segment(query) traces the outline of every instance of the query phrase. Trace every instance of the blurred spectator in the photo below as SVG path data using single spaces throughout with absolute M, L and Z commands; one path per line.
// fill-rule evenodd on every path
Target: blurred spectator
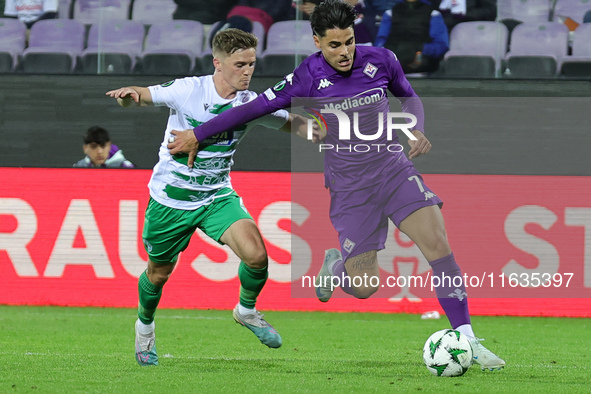
M 58 0 L 5 0 L 4 11 L 4 17 L 18 19 L 24 23 L 29 30 L 36 21 L 46 19 L 54 19 L 58 17 Z
M 588 11 L 584 14 L 583 23 L 591 23 L 591 10 L 589 11 Z
M 364 0 L 365 6 L 366 8 L 375 10 L 376 13 L 381 16 L 385 12 L 392 8 L 398 1 L 399 0 Z
M 73 167 L 86 168 L 135 168 L 134 164 L 125 158 L 122 151 L 114 144 L 112 144 L 108 131 L 101 127 L 97 126 L 93 126 L 88 129 L 84 139 L 83 150 L 86 156 L 74 164 Z
M 218 0 L 214 1 L 210 0 L 173 0 L 178 5 L 173 15 L 174 19 L 194 20 L 205 24 L 210 25 L 225 18 L 227 13 L 232 7 L 238 3 L 238 0 Z
M 224 30 L 230 28 L 235 28 L 251 33 L 253 28 L 252 23 L 257 22 L 261 23 L 266 33 L 274 22 L 285 20 L 290 16 L 292 0 L 239 0 L 237 5 L 231 8 L 224 17 L 219 25 L 209 33 L 210 42 L 218 31 Z
M 364 4 L 363 15 L 364 13 L 363 23 L 372 38 L 372 42 L 375 40 L 382 17 L 385 12 L 392 9 L 393 6 L 401 0 L 359 0 Z
M 451 32 L 452 28 L 460 22 L 469 21 L 492 21 L 496 20 L 497 12 L 497 0 L 442 0 L 439 6 L 439 11 L 442 13 L 444 20 L 449 32 Z
M 365 2 L 362 0 L 342 0 L 354 6 L 357 13 L 357 17 L 354 23 L 355 40 L 357 44 L 362 44 L 371 45 L 375 36 L 366 25 L 365 20 Z M 309 1 L 294 2 L 294 6 L 299 8 L 303 15 L 304 19 L 308 19 L 310 14 L 312 13 L 317 4 L 321 3 L 324 0 L 307 0 Z
M 449 34 L 441 13 L 433 8 L 432 4 L 426 0 L 405 0 L 398 3 L 390 10 L 384 13 L 375 42 L 375 46 L 388 48 L 395 53 L 405 73 L 433 72 L 437 70 L 440 61 L 449 49 Z
M 173 15 L 173 19 L 192 20 L 200 22 L 204 25 L 204 32 L 205 36 L 207 38 L 212 24 L 226 18 L 228 11 L 238 3 L 238 0 L 173 0 L 178 5 Z

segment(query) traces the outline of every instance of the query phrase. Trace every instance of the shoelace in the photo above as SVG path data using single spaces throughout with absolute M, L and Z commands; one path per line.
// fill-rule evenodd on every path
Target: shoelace
M 151 336 L 147 336 L 142 334 L 139 334 L 140 339 L 139 341 L 140 349 L 143 351 L 149 351 L 153 346 L 154 340 Z
M 268 324 L 263 318 L 264 316 L 265 315 L 257 311 L 254 319 L 256 322 L 260 327 L 264 327 L 268 326 Z
M 271 327 L 269 323 L 268 323 L 263 319 L 264 315 L 264 314 L 256 310 L 255 314 L 241 315 L 244 320 L 248 323 L 257 327 L 262 328 Z

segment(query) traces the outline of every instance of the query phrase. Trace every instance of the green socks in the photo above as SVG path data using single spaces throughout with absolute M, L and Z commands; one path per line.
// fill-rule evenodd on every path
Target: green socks
M 268 278 L 268 267 L 261 269 L 254 269 L 249 267 L 242 261 L 241 261 L 238 272 L 238 276 L 241 284 L 239 299 L 241 305 L 252 310 L 255 307 L 256 301 L 259 294 L 263 288 Z
M 162 294 L 162 287 L 158 287 L 150 282 L 145 271 L 141 275 L 138 282 L 139 305 L 138 306 L 138 316 L 141 322 L 147 325 L 153 322 L 155 313 Z
M 241 285 L 240 288 L 240 304 L 245 307 L 251 309 L 255 307 L 256 301 L 268 278 L 268 268 L 258 269 L 249 268 L 244 262 L 241 262 L 239 267 L 238 274 Z M 138 308 L 138 316 L 141 322 L 145 324 L 149 324 L 153 322 L 155 313 L 159 303 L 162 293 L 162 287 L 158 287 L 151 283 L 148 278 L 146 272 L 142 272 L 138 282 L 139 303 Z

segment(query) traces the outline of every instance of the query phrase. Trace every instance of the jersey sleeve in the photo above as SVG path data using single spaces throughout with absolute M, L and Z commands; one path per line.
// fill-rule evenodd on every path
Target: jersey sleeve
M 406 77 L 399 61 L 394 53 L 389 50 L 384 50 L 385 54 L 389 80 L 388 89 L 395 97 L 414 97 L 416 94 Z
M 262 95 L 269 105 L 277 109 L 290 107 L 291 105 L 292 98 L 303 97 L 309 97 L 309 87 L 312 76 L 308 73 L 304 63 L 302 63 L 294 72 L 289 74 L 271 88 L 264 91 Z
M 266 90 L 255 99 L 247 103 L 225 111 L 213 119 L 195 128 L 194 132 L 198 141 L 202 141 L 225 130 L 232 129 L 240 125 L 248 123 L 260 117 L 290 106 L 292 97 L 297 97 L 302 94 L 302 84 L 297 83 L 298 79 L 295 72 L 286 76 L 283 80 Z
M 250 129 L 255 126 L 260 125 L 269 128 L 274 129 L 278 129 L 282 127 L 289 119 L 289 113 L 284 110 L 279 110 L 255 119 L 247 124 L 247 129 Z M 249 91 L 242 92 L 245 96 L 242 100 L 238 100 L 234 107 L 238 107 L 246 102 L 252 101 L 252 100 L 257 98 L 258 96 L 255 92 Z
M 394 96 L 400 100 L 403 112 L 412 114 L 417 118 L 417 123 L 413 129 L 419 130 L 424 133 L 424 110 L 422 102 L 414 90 L 406 77 L 396 56 L 392 51 L 386 50 L 387 56 L 386 54 L 389 76 L 389 80 L 388 89 Z
M 279 110 L 269 114 L 265 115 L 248 124 L 259 125 L 264 126 L 271 129 L 278 129 L 282 127 L 289 119 L 289 113 L 285 110 Z
M 194 79 L 182 78 L 183 79 L 178 79 L 158 85 L 148 86 L 152 99 L 152 101 L 155 106 L 166 106 L 178 110 L 182 107 L 189 98 L 191 93 L 195 86 L 196 81 Z

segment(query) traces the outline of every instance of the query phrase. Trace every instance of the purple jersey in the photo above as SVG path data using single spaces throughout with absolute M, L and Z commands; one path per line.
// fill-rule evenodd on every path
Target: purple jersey
M 319 112 L 323 109 L 338 109 L 347 114 L 353 128 L 354 122 L 353 111 L 358 114 L 358 131 L 365 136 L 375 135 L 379 128 L 378 119 L 382 120 L 382 134 L 371 141 L 360 138 L 352 131 L 348 140 L 339 139 L 339 125 L 335 114 L 322 114 L 328 127 L 325 143 L 345 148 L 325 150 L 325 185 L 335 191 L 359 189 L 379 183 L 382 171 L 399 171 L 410 164 L 400 149 L 388 150 L 385 146 L 399 143 L 395 133 L 387 140 L 387 114 L 390 110 L 387 95 L 388 90 L 402 102 L 402 112 L 414 114 L 418 124 L 413 128 L 424 131 L 424 116 L 422 103 L 407 80 L 395 55 L 388 49 L 356 45 L 355 57 L 351 72 L 339 73 L 326 62 L 320 51 L 307 58 L 290 74 L 272 88 L 267 90 L 256 99 L 234 110 L 229 110 L 196 129 L 195 134 L 199 142 L 236 124 L 241 124 L 278 109 L 290 107 L 294 98 L 310 98 L 311 107 L 307 110 Z M 370 147 L 370 151 L 350 149 L 359 144 Z M 395 123 L 405 123 L 402 118 Z

